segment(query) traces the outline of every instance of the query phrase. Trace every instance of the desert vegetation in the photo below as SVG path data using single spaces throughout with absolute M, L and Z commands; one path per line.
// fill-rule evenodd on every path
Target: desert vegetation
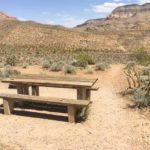
M 145 66 L 141 66 L 137 65 L 133 62 L 132 62 L 128 64 L 127 65 L 124 70 L 124 72 L 127 77 L 128 85 L 129 85 L 128 88 L 123 94 L 128 95 L 130 95 L 130 97 L 133 101 L 135 104 L 134 106 L 139 108 L 149 106 L 150 104 L 150 67 L 149 65 Z M 139 58 L 143 57 L 145 56 L 142 56 Z M 148 61 L 146 60 L 145 60 L 146 62 Z M 143 64 L 143 59 L 142 62 Z
M 0 70 L 0 78 L 6 78 L 10 77 L 21 74 L 22 73 L 18 71 L 9 67 L 5 67 L 5 68 Z

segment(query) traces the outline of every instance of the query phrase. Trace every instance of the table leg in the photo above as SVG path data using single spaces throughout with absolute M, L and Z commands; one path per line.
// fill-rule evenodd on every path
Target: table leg
M 29 86 L 28 85 L 18 84 L 17 87 L 17 93 L 20 94 L 29 95 Z
M 29 86 L 24 84 L 18 84 L 17 87 L 17 92 L 18 94 L 29 95 Z M 23 106 L 24 104 L 24 102 L 18 102 L 20 106 Z M 13 103 L 13 105 L 14 105 L 14 104 Z
M 13 111 L 14 102 L 13 101 L 5 100 L 4 98 L 3 102 L 4 108 L 4 114 L 8 115 L 12 115 L 11 114 Z
M 23 86 L 21 84 L 17 84 L 17 93 L 19 94 L 23 94 Z
M 78 88 L 80 89 L 77 89 L 77 99 L 83 100 L 81 99 L 86 100 L 90 100 L 91 98 L 91 90 L 82 88 Z
M 32 95 L 39 96 L 39 86 L 32 86 Z
M 87 89 L 86 92 L 86 100 L 91 100 L 91 90 Z
M 25 95 L 29 95 L 29 86 L 27 85 L 23 85 L 22 89 L 23 87 L 23 94 Z

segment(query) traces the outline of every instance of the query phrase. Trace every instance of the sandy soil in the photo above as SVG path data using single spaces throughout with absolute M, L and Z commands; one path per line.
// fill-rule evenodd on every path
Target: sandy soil
M 125 77 L 122 71 L 123 65 L 113 65 L 110 69 L 104 72 L 98 72 L 92 75 L 87 75 L 85 76 L 99 77 L 98 86 L 99 84 L 100 88 L 98 92 L 92 92 L 92 100 L 93 102 L 88 120 L 85 123 L 71 124 L 65 121 L 65 115 L 63 114 L 64 117 L 60 117 L 52 116 L 57 113 L 53 113 L 46 111 L 40 111 L 30 110 L 30 113 L 22 113 L 18 111 L 16 115 L 7 116 L 3 115 L 3 111 L 0 107 L 0 150 L 73 150 L 71 149 L 78 150 L 150 150 L 150 114 L 144 115 L 144 113 L 137 109 L 131 109 L 126 106 L 131 102 L 123 98 L 117 93 L 122 90 L 126 88 L 127 85 Z M 49 95 L 54 96 L 58 96 L 58 92 L 60 97 L 67 97 L 76 98 L 76 91 L 72 90 L 62 89 L 40 88 L 40 94 L 45 96 Z M 35 67 L 35 69 L 31 68 L 22 71 L 25 73 L 29 72 L 32 73 L 38 73 L 42 71 L 40 69 Z M 1 92 L 17 92 L 14 90 L 8 90 L 6 85 L 0 84 Z M 77 75 L 84 76 L 80 71 Z

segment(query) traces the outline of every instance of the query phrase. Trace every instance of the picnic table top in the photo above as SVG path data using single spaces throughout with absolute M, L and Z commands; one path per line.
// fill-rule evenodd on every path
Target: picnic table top
M 11 83 L 18 84 L 35 85 L 42 86 L 55 87 L 59 87 L 64 88 L 62 87 L 75 88 L 81 87 L 84 88 L 90 88 L 96 83 L 98 79 L 96 77 L 95 79 L 87 78 L 70 77 L 66 76 L 52 76 L 36 75 L 31 74 L 29 75 L 20 75 L 15 77 L 2 80 L 3 83 Z

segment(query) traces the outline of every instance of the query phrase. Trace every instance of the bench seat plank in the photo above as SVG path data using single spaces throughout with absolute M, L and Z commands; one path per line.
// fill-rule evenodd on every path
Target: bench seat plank
M 61 98 L 44 97 L 38 96 L 33 96 L 17 94 L 0 94 L 0 98 L 3 98 L 4 109 L 4 113 L 7 115 L 10 115 L 13 111 L 13 102 L 16 101 L 25 101 L 45 103 L 57 105 L 61 105 L 69 107 L 68 108 L 68 119 L 70 123 L 74 123 L 76 120 L 76 111 L 77 107 L 84 107 L 88 106 L 91 102 L 86 100 L 77 100 Z
M 7 100 L 22 101 L 30 101 L 35 102 L 46 103 L 59 105 L 70 106 L 68 105 L 76 106 L 80 106 L 82 107 L 87 106 L 92 102 L 85 100 L 76 100 L 72 99 L 60 98 L 47 97 L 35 96 L 24 95 L 18 94 L 0 94 L 0 98 L 6 99 Z

